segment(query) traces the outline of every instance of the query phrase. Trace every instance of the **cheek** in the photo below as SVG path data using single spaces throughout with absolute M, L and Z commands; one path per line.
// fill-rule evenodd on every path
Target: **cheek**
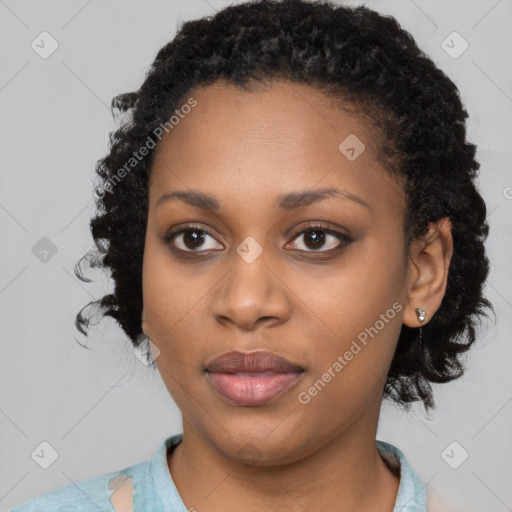
M 374 395 L 374 391 L 384 383 L 402 325 L 401 319 L 404 306 L 405 260 L 397 243 L 398 250 L 388 250 L 384 247 L 368 243 L 367 247 L 352 258 L 346 260 L 346 265 L 333 272 L 329 280 L 318 281 L 304 278 L 303 285 L 308 291 L 308 305 L 313 314 L 309 313 L 310 322 L 306 322 L 306 337 L 315 341 L 315 364 L 307 383 L 308 387 L 321 380 L 311 392 L 323 396 L 318 402 L 338 400 L 340 396 L 348 395 L 360 402 Z
M 142 288 L 146 317 L 153 330 L 157 330 L 160 336 L 179 323 L 194 307 L 205 292 L 204 281 L 188 277 L 183 265 L 178 264 L 172 261 L 172 257 L 168 249 L 152 239 L 146 241 L 143 265 L 143 283 Z
M 187 322 L 194 317 L 201 295 L 197 289 L 200 283 L 196 280 L 191 280 L 184 277 L 183 272 L 179 273 L 179 267 L 172 264 L 170 257 L 165 248 L 155 247 L 154 243 L 147 242 L 143 262 L 143 282 L 142 287 L 145 319 L 147 323 L 150 339 L 159 347 L 162 357 L 157 358 L 157 366 L 165 358 L 166 364 L 173 364 L 181 359 L 181 353 L 191 343 L 183 343 L 184 337 L 188 336 Z
M 328 277 L 303 275 L 300 289 L 307 290 L 304 299 L 314 313 L 318 324 L 322 324 L 333 336 L 341 334 L 345 337 L 354 337 L 361 331 L 373 324 L 397 302 L 403 306 L 405 277 L 405 259 L 398 249 L 384 247 L 377 239 L 362 240 L 358 247 L 354 247 L 349 257 L 345 258 L 342 265 L 334 266 L 330 269 Z M 394 319 L 397 307 L 389 313 Z M 395 247 L 399 248 L 398 240 Z
M 200 311 L 205 290 L 201 285 L 201 280 L 189 280 L 168 263 L 158 265 L 158 258 L 148 257 L 143 279 L 144 308 L 152 342 L 159 348 L 160 353 L 156 360 L 156 366 L 171 396 L 182 412 L 192 413 L 194 408 L 191 404 L 195 404 L 200 396 L 198 381 L 202 376 L 202 355 L 204 340 L 200 334 L 204 324 L 204 314 Z
M 306 336 L 314 349 L 314 363 L 297 393 L 296 398 L 297 402 L 305 407 L 304 411 L 309 417 L 323 417 L 325 422 L 324 428 L 337 430 L 340 422 L 349 422 L 363 414 L 380 398 L 402 325 L 400 312 L 403 308 L 399 301 L 391 302 L 391 297 L 376 291 L 369 296 L 353 294 L 338 295 L 347 288 L 333 286 L 330 291 L 343 298 L 336 302 L 333 297 L 322 296 L 322 300 L 330 313 L 322 316 L 322 323 L 330 326 L 327 336 L 319 336 L 321 323 L 313 319 L 308 325 Z M 325 410 L 340 411 L 326 418 Z M 332 306 L 337 303 L 338 308 Z M 322 305 L 319 301 L 320 310 Z

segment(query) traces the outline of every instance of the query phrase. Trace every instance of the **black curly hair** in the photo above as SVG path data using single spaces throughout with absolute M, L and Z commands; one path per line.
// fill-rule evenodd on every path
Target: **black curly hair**
M 92 315 L 83 315 L 85 309 L 94 306 L 117 321 L 136 348 L 141 343 L 142 265 L 147 219 L 149 178 L 158 141 L 155 137 L 194 89 L 221 80 L 249 91 L 251 84 L 265 84 L 279 79 L 311 86 L 366 115 L 383 136 L 379 157 L 391 175 L 401 180 L 407 201 L 404 225 L 406 245 L 426 233 L 431 223 L 447 217 L 451 221 L 454 246 L 445 295 L 437 312 L 422 329 L 423 341 L 418 343 L 418 330 L 403 325 L 384 389 L 384 396 L 408 409 L 411 402 L 422 400 L 426 409 L 434 407 L 432 383 L 444 383 L 459 377 L 465 372 L 461 357 L 475 341 L 477 324 L 492 306 L 481 292 L 490 269 L 483 245 L 488 233 L 485 204 L 474 183 L 480 165 L 475 159 L 476 147 L 466 141 L 466 111 L 462 105 L 457 87 L 417 46 L 413 38 L 393 17 L 381 15 L 365 7 L 340 6 L 329 2 L 297 0 L 261 0 L 229 6 L 211 16 L 183 23 L 173 40 L 160 49 L 139 90 L 119 95 L 112 99 L 112 113 L 125 118 L 118 129 L 110 135 L 109 153 L 97 163 L 96 170 L 101 182 L 95 185 L 97 212 L 89 224 L 96 247 L 76 262 L 75 273 L 81 280 L 91 282 L 82 275 L 80 267 L 84 259 L 90 267 L 110 269 L 115 291 L 87 304 L 77 315 L 75 325 L 85 335 Z M 145 158 L 133 158 L 143 146 L 150 147 Z

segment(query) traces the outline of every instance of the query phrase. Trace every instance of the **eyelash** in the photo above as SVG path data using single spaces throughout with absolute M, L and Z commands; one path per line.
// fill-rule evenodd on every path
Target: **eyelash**
M 316 254 L 331 255 L 335 251 L 339 251 L 354 241 L 354 239 L 348 235 L 334 230 L 327 227 L 321 222 L 310 222 L 293 234 L 291 241 L 293 241 L 301 235 L 313 230 L 319 230 L 329 235 L 332 235 L 339 239 L 340 245 L 327 250 L 310 250 L 308 251 L 299 249 L 298 252 L 309 254 Z M 210 250 L 184 250 L 173 246 L 174 239 L 179 235 L 189 231 L 196 231 L 203 234 L 205 233 L 215 239 L 214 235 L 208 228 L 194 224 L 189 224 L 176 231 L 170 232 L 163 237 L 164 244 L 170 246 L 171 250 L 176 253 L 179 257 L 190 258 L 190 255 L 210 253 L 219 251 L 218 249 Z

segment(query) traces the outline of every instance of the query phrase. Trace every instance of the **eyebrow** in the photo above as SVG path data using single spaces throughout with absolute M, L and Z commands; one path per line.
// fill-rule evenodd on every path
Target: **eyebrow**
M 346 191 L 331 187 L 321 189 L 302 191 L 296 191 L 278 195 L 276 199 L 277 206 L 283 210 L 288 211 L 300 208 L 331 197 L 350 200 L 365 207 L 371 211 L 370 205 L 361 198 Z M 214 197 L 198 191 L 174 191 L 165 193 L 157 200 L 156 207 L 163 203 L 180 200 L 194 207 L 209 211 L 218 211 L 221 207 L 221 203 Z

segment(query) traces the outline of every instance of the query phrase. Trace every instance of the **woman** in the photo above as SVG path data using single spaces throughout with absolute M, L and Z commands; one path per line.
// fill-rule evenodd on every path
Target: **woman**
M 90 222 L 97 250 L 90 265 L 111 269 L 116 290 L 95 303 L 119 323 L 139 351 L 150 339 L 153 361 L 183 416 L 183 433 L 167 438 L 152 460 L 50 492 L 15 509 L 19 512 L 34 510 L 199 511 L 319 510 L 389 512 L 434 510 L 425 487 L 397 447 L 375 439 L 383 397 L 405 406 L 420 399 L 427 408 L 435 406 L 430 382 L 449 382 L 463 373 L 460 357 L 474 342 L 477 319 L 490 305 L 481 292 L 489 268 L 483 244 L 488 231 L 485 205 L 474 184 L 479 165 L 475 159 L 475 146 L 466 141 L 465 112 L 454 84 L 419 50 L 411 36 L 393 20 L 363 7 L 353 8 L 296 0 L 251 2 L 226 8 L 214 16 L 184 23 L 174 40 L 160 50 L 139 91 L 115 97 L 113 104 L 128 116 L 113 137 L 109 154 L 98 163 L 97 216 Z M 85 334 L 89 319 L 80 311 L 76 324 Z

